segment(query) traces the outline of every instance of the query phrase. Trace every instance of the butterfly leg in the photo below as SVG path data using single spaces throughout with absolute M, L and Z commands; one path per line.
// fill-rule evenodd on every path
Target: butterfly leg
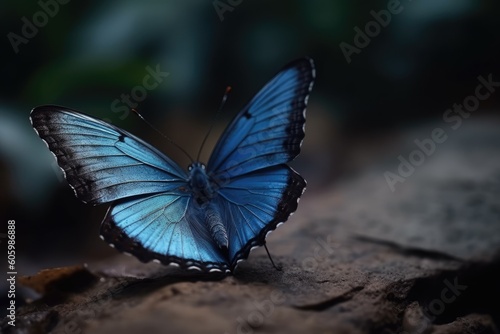
M 279 271 L 282 271 L 282 268 L 281 267 L 277 267 L 274 262 L 271 256 L 266 244 L 264 242 L 264 246 L 268 256 L 274 268 Z

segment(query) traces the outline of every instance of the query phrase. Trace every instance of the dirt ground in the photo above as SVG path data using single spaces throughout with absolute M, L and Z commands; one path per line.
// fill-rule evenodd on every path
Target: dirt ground
M 288 222 L 268 237 L 268 247 L 282 270 L 274 270 L 263 248 L 254 251 L 232 276 L 206 275 L 155 264 L 143 264 L 132 258 L 121 255 L 98 263 L 47 271 L 22 280 L 23 285 L 37 291 L 42 297 L 18 309 L 16 327 L 3 325 L 4 332 L 19 333 L 218 333 L 433 333 L 499 333 L 500 309 L 500 122 L 468 120 L 443 143 L 437 144 L 433 154 L 425 156 L 425 161 L 391 191 L 384 176 L 385 171 L 397 172 L 399 155 L 407 157 L 417 148 L 412 140 L 427 138 L 439 124 L 417 130 L 398 139 L 399 144 L 389 148 L 368 167 L 322 191 L 308 190 L 303 197 L 298 210 Z

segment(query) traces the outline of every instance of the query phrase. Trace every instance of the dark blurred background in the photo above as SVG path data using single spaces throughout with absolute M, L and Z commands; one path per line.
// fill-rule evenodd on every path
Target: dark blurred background
M 496 74 L 500 79 L 499 2 L 474 0 L 430 0 L 402 1 L 388 24 L 372 37 L 368 45 L 351 54 L 349 63 L 339 45 L 343 42 L 355 46 L 356 27 L 364 31 L 367 23 L 374 20 L 373 11 L 387 10 L 389 1 L 284 0 L 280 1 L 105 1 L 35 1 L 25 2 L 8 0 L 0 4 L 1 49 L 0 132 L 1 232 L 5 232 L 7 219 L 16 219 L 18 272 L 30 274 L 47 267 L 68 265 L 102 258 L 116 253 L 97 237 L 100 222 L 105 213 L 106 206 L 93 208 L 78 201 L 56 167 L 52 156 L 30 126 L 29 113 L 33 107 L 44 104 L 63 105 L 106 120 L 147 140 L 186 167 L 188 160 L 137 117 L 123 109 L 124 103 L 116 100 L 141 85 L 150 68 L 170 73 L 135 107 L 151 122 L 194 156 L 217 109 L 226 86 L 231 85 L 233 90 L 203 156 L 205 161 L 212 146 L 232 116 L 287 62 L 303 56 L 310 56 L 316 61 L 317 79 L 310 101 L 304 153 L 293 163 L 309 182 L 307 196 L 312 196 L 346 178 L 355 177 L 356 168 L 369 163 L 377 148 L 398 140 L 398 133 L 442 118 L 444 111 L 475 91 L 478 75 Z M 498 107 L 498 98 L 494 96 L 483 102 L 476 114 L 493 114 Z M 26 22 L 39 24 L 34 31 Z M 358 160 L 353 151 L 364 152 Z

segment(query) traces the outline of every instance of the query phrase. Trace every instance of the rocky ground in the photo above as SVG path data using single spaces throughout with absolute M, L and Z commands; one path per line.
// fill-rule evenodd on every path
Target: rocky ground
M 283 268 L 281 272 L 273 268 L 263 249 L 255 250 L 248 260 L 240 265 L 233 276 L 204 275 L 155 264 L 142 264 L 132 258 L 121 256 L 98 263 L 46 271 L 31 277 L 25 277 L 19 283 L 38 292 L 42 297 L 18 309 L 16 327 L 2 326 L 4 332 L 33 333 L 210 333 L 418 333 L 500 333 L 500 121 L 468 121 L 459 130 L 447 132 L 448 136 L 403 183 L 396 183 L 394 193 L 385 181 L 384 171 L 397 172 L 399 154 L 407 158 L 416 147 L 412 140 L 430 138 L 434 125 L 397 138 L 398 144 L 391 146 L 368 167 L 320 192 L 308 189 L 297 212 L 289 222 L 269 236 L 268 245 L 275 261 Z

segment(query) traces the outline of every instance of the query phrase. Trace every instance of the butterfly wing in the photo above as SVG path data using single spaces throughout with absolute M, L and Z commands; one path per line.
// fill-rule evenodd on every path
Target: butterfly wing
M 42 106 L 33 109 L 30 119 L 36 132 L 45 142 L 50 150 L 55 156 L 68 182 L 74 190 L 77 197 L 83 201 L 94 205 L 108 202 L 125 197 L 159 192 L 172 191 L 182 194 L 178 189 L 186 185 L 187 174 L 178 165 L 155 148 L 129 133 L 112 125 L 67 108 L 55 106 Z
M 214 177 L 221 182 L 236 176 L 266 167 L 289 162 L 299 154 L 302 141 L 304 137 L 305 112 L 309 93 L 311 91 L 315 74 L 314 65 L 312 59 L 304 58 L 291 63 L 283 68 L 274 78 L 270 80 L 235 118 L 228 127 L 218 142 L 207 165 L 207 169 L 211 171 Z
M 142 261 L 158 260 L 166 264 L 174 263 L 187 268 L 198 268 L 206 270 L 227 270 L 227 262 L 216 248 L 196 207 L 190 204 L 191 196 L 187 182 L 187 175 L 177 164 L 150 145 L 130 133 L 99 120 L 67 108 L 54 106 L 42 106 L 34 109 L 31 114 L 31 121 L 34 128 L 55 156 L 69 183 L 74 190 L 77 197 L 86 202 L 94 205 L 114 201 L 101 226 L 101 237 L 119 250 L 133 254 Z
M 226 228 L 230 239 L 228 254 L 230 266 L 233 270 L 239 261 L 247 258 L 251 249 L 263 245 L 267 234 L 288 219 L 289 215 L 297 209 L 298 199 L 302 194 L 306 184 L 303 178 L 285 164 L 269 167 L 247 174 L 243 177 L 236 178 L 219 191 L 219 195 L 216 200 L 217 204 L 225 218 Z
M 172 265 L 177 265 L 185 269 L 196 269 L 206 271 L 229 271 L 226 257 L 216 245 L 211 237 L 204 221 L 204 215 L 199 211 L 198 206 L 191 204 L 192 196 L 178 196 L 165 193 L 160 193 L 137 197 L 116 202 L 109 210 L 101 226 L 101 237 L 121 252 L 133 254 L 140 260 L 144 262 L 154 261 Z
M 253 247 L 264 245 L 267 232 L 275 229 L 279 223 L 286 221 L 289 215 L 296 210 L 298 200 L 305 188 L 305 182 L 302 177 L 285 164 L 299 154 L 302 141 L 304 137 L 305 113 L 308 97 L 311 91 L 315 74 L 314 63 L 310 58 L 304 58 L 289 64 L 267 83 L 242 111 L 233 120 L 217 144 L 206 168 L 219 189 L 218 205 L 225 218 L 224 220 L 229 236 L 229 257 L 232 268 L 241 259 L 245 259 Z

